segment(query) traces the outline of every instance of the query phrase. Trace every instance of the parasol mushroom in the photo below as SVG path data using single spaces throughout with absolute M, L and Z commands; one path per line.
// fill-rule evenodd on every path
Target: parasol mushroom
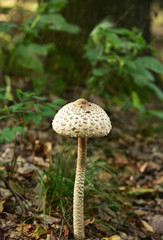
M 102 108 L 97 105 L 86 100 L 81 98 L 62 107 L 55 116 L 52 125 L 53 129 L 59 134 L 72 137 L 78 138 L 78 155 L 76 167 L 76 173 L 74 189 L 73 208 L 73 223 L 74 235 L 75 239 L 79 240 L 83 240 L 85 238 L 84 227 L 84 188 L 85 170 L 85 166 L 87 150 L 87 138 L 102 137 L 108 135 L 111 129 L 111 125 L 110 118 Z

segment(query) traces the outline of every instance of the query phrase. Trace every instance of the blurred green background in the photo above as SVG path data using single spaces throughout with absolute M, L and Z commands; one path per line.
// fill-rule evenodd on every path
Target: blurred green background
M 92 96 L 103 98 L 106 104 L 114 104 L 124 108 L 133 107 L 137 109 L 142 113 L 154 115 L 163 119 L 163 113 L 161 107 L 161 103 L 163 99 L 163 93 L 161 89 L 163 84 L 163 66 L 161 62 L 163 61 L 163 45 L 162 41 L 163 31 L 163 6 L 161 1 L 141 0 L 128 0 L 122 1 L 105 0 L 99 1 L 91 0 L 85 1 L 69 0 L 49 0 L 45 1 L 41 0 L 36 1 L 16 0 L 0 0 L 0 77 L 1 91 L 0 102 L 12 100 L 11 96 L 18 87 L 23 91 L 32 91 L 39 95 L 43 95 L 47 97 L 54 96 L 68 100 L 73 100 L 81 96 L 88 98 Z M 146 105 L 152 100 L 156 103 L 152 108 Z

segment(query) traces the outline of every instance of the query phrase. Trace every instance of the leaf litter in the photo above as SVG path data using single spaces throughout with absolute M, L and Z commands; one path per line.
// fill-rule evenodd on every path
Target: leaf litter
M 115 191 L 114 196 L 121 206 L 115 209 L 107 205 L 99 194 L 93 195 L 91 201 L 95 204 L 103 207 L 89 208 L 86 212 L 85 226 L 87 239 L 120 240 L 132 240 L 147 239 L 152 240 L 156 239 L 161 240 L 163 236 L 163 151 L 163 140 L 161 134 L 154 134 L 151 136 L 145 136 L 139 132 L 137 124 L 134 120 L 134 115 L 130 120 L 126 117 L 128 113 L 124 116 L 122 112 L 117 111 L 112 118 L 114 128 L 110 137 L 98 141 L 97 139 L 90 141 L 89 146 L 88 158 L 92 159 L 92 162 L 98 162 L 102 159 L 107 163 L 106 167 L 108 171 L 98 173 L 96 181 L 105 181 L 111 184 Z M 43 176 L 44 169 L 48 169 L 51 163 L 51 155 L 54 156 L 54 153 L 62 151 L 62 145 L 66 139 L 56 135 L 50 128 L 46 131 L 32 127 L 23 141 L 21 152 L 17 159 L 15 171 L 11 179 L 7 179 L 7 173 L 10 172 L 10 162 L 12 161 L 14 145 L 13 143 L 1 144 L 0 149 L 0 155 L 1 171 L 5 180 L 1 177 L 0 184 L 0 238 L 10 240 L 43 239 L 47 240 L 60 239 L 60 240 L 73 239 L 72 222 L 72 217 L 70 219 L 58 209 L 52 209 L 50 213 L 46 212 L 44 194 L 39 201 L 40 187 L 39 176 Z M 76 147 L 72 147 L 72 154 L 76 155 Z M 68 216 L 72 216 L 72 207 L 68 211 Z M 129 130 L 126 125 L 127 120 L 130 127 Z M 85 202 L 89 207 L 89 202 Z M 104 189 L 109 192 L 112 190 Z M 45 188 L 43 192 L 45 195 Z

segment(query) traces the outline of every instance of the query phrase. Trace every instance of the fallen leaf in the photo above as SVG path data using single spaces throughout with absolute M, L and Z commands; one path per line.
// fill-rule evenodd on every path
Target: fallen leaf
M 10 239 L 20 239 L 21 235 L 21 233 L 19 232 L 13 231 L 11 232 L 10 233 Z
M 51 234 L 47 234 L 46 240 L 55 240 L 56 238 Z
M 144 173 L 148 165 L 148 162 L 146 162 L 141 166 L 140 167 L 140 172 L 143 173 Z
M 44 228 L 42 226 L 38 225 L 35 230 L 32 234 L 29 235 L 32 237 L 36 237 L 36 239 L 40 239 L 38 238 L 45 233 L 46 233 L 46 229 L 45 231 Z
M 115 164 L 124 165 L 128 164 L 127 163 L 127 159 L 125 155 L 121 153 L 117 152 L 113 153 L 114 156 L 114 160 Z
M 69 229 L 67 225 L 64 225 L 64 235 L 63 239 L 66 240 L 68 239 L 69 231 Z
M 60 223 L 61 221 L 61 219 L 56 217 L 51 216 L 42 214 L 41 214 L 36 218 L 39 219 L 40 219 L 43 224 L 45 220 L 46 225 L 52 225 L 54 223 Z
M 12 195 L 11 191 L 7 189 L 3 188 L 0 188 L 0 193 L 2 198 L 5 199 L 10 198 Z
M 118 235 L 114 235 L 108 238 L 103 238 L 100 240 L 122 240 L 120 236 Z
M 3 204 L 5 203 L 5 200 L 0 200 L 0 212 L 3 212 L 4 208 Z
M 150 232 L 154 233 L 153 227 L 146 222 L 147 221 L 141 220 L 141 222 L 145 229 Z
M 50 164 L 49 163 L 44 161 L 43 158 L 39 157 L 36 157 L 36 155 L 33 159 L 33 163 L 38 166 L 42 167 L 49 168 Z
M 19 183 L 19 182 L 14 181 L 10 179 L 9 182 L 10 186 L 17 192 L 22 195 L 24 194 L 24 189 Z
M 163 182 L 163 176 L 161 177 L 160 177 L 154 181 L 154 184 L 162 184 Z
M 133 190 L 132 190 L 128 192 L 129 195 L 138 196 L 143 195 L 147 193 L 152 193 L 156 190 L 152 188 L 138 188 Z
M 93 224 L 95 220 L 95 218 L 91 219 L 93 220 L 88 219 L 84 221 L 84 225 L 86 226 L 90 224 Z
M 138 210 L 134 210 L 134 213 L 139 216 L 145 215 L 146 213 L 146 212 L 140 209 L 136 209 Z
M 111 174 L 107 172 L 102 172 L 101 174 L 100 172 L 99 179 L 105 179 L 112 178 L 112 174 Z

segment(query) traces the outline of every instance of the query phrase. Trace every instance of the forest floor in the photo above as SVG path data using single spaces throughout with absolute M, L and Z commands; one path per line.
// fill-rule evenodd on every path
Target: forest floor
M 142 120 L 132 107 L 126 111 L 121 111 L 117 108 L 111 116 L 113 129 L 109 136 L 102 139 L 90 139 L 88 146 L 88 161 L 105 161 L 107 170 L 102 172 L 97 169 L 96 178 L 97 183 L 103 180 L 111 185 L 111 189 L 104 189 L 108 194 L 114 192 L 113 201 L 118 204 L 116 208 L 109 207 L 106 202 L 109 201 L 99 194 L 93 195 L 90 200 L 92 202 L 90 211 L 86 211 L 85 225 L 86 239 L 121 240 L 159 240 L 163 239 L 163 140 L 161 132 L 161 122 L 155 119 L 150 119 Z M 1 144 L 0 151 L 1 172 L 4 170 L 11 174 L 11 164 L 14 152 L 18 156 L 15 167 L 15 171 L 10 179 L 2 177 L 0 184 L 0 239 L 12 239 L 21 240 L 32 239 L 59 240 L 73 239 L 72 228 L 72 219 L 68 219 L 72 214 L 72 204 L 69 205 L 68 213 L 61 211 L 61 207 L 57 207 L 49 212 L 46 212 L 47 203 L 44 198 L 45 194 L 45 190 L 43 190 L 40 197 L 41 182 L 39 176 L 43 175 L 43 172 L 49 168 L 50 159 L 54 159 L 55 152 L 60 152 L 65 142 L 65 138 L 55 134 L 51 127 L 51 120 L 45 122 L 38 127 L 31 126 L 27 131 L 27 134 L 21 145 L 21 152 L 17 153 L 20 143 L 19 139 L 14 143 Z M 73 143 L 71 152 L 76 159 L 76 146 L 77 142 L 74 139 L 68 140 L 68 144 Z M 85 205 L 85 210 L 89 203 L 88 194 Z M 93 208 L 94 202 L 101 207 L 97 208 Z M 119 182 L 115 182 L 114 173 Z M 75 161 L 71 167 L 75 169 Z M 6 122 L 1 121 L 3 126 Z

